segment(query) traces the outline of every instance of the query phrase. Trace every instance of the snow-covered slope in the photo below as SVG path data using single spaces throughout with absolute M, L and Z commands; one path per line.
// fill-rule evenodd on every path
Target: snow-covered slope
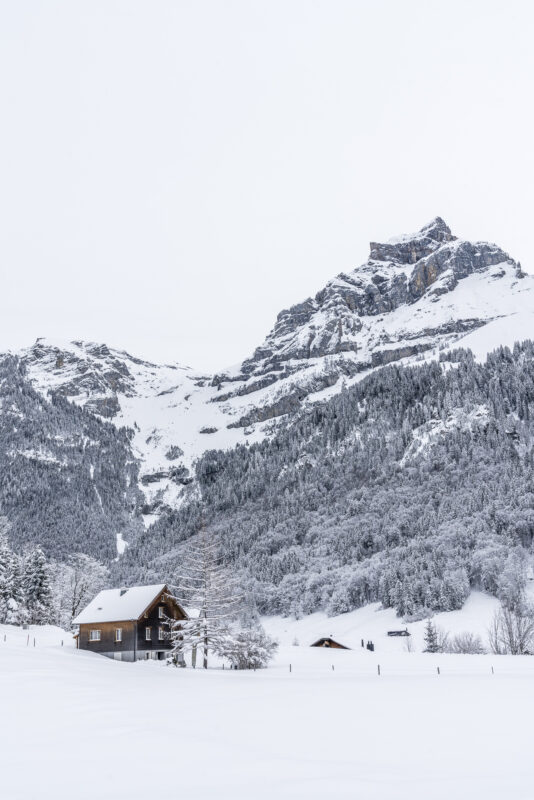
M 145 519 L 149 521 L 162 505 L 175 506 L 184 488 L 191 482 L 191 468 L 196 458 L 209 448 L 227 448 L 235 445 L 251 432 L 235 427 L 228 427 L 240 412 L 240 399 L 235 399 L 232 404 L 211 402 L 218 392 L 209 379 L 181 365 L 157 365 L 136 358 L 127 353 L 98 344 L 83 342 L 68 342 L 41 339 L 21 354 L 30 380 L 41 393 L 56 392 L 91 411 L 112 421 L 117 427 L 124 426 L 133 429 L 133 452 L 141 462 L 140 485 L 147 499 Z
M 396 361 L 408 362 L 437 356 L 441 349 L 455 345 L 473 348 L 479 359 L 496 346 L 534 336 L 534 277 L 523 273 L 520 266 L 496 245 L 457 239 L 439 216 L 416 233 L 381 243 L 371 243 L 369 260 L 349 273 L 336 276 L 314 297 L 279 314 L 275 326 L 261 346 L 242 365 L 209 377 L 177 364 L 158 366 L 104 345 L 81 342 L 59 342 L 42 339 L 21 354 L 32 382 L 43 394 L 54 391 L 119 425 L 134 429 L 133 448 L 141 463 L 141 487 L 147 499 L 145 519 L 149 522 L 162 506 L 176 506 L 190 481 L 193 462 L 206 450 L 232 447 L 241 442 L 262 439 L 281 418 L 298 410 L 304 403 L 322 400 L 341 389 L 343 384 L 357 381 L 378 367 Z

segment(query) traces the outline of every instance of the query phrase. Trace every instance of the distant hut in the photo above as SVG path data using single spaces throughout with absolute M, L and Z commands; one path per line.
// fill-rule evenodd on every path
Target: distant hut
M 313 647 L 318 647 L 338 649 L 350 649 L 350 648 L 336 641 L 330 637 L 324 637 L 319 639 L 310 646 Z

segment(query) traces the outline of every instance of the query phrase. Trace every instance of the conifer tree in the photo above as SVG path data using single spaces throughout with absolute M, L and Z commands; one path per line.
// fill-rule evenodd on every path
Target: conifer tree
M 7 535 L 10 527 L 8 520 L 0 515 L 0 623 L 19 624 L 25 620 L 24 596 L 22 582 L 21 559 L 10 547 Z
M 440 646 L 439 648 L 438 636 L 436 628 L 431 619 L 428 619 L 426 624 L 424 636 L 425 648 L 424 652 L 435 653 L 439 652 Z
M 50 569 L 41 547 L 36 547 L 27 554 L 24 560 L 23 575 L 23 584 L 29 624 L 46 624 L 51 622 L 52 612 L 52 596 L 50 574 Z
M 13 555 L 8 543 L 7 537 L 3 531 L 0 531 L 0 622 L 4 623 L 9 622 L 9 615 L 13 592 L 13 574 L 14 570 Z

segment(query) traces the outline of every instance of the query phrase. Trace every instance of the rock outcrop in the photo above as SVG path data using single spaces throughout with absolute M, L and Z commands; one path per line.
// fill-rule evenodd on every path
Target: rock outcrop
M 384 320 L 373 319 L 390 313 L 405 305 L 414 305 L 423 298 L 434 299 L 454 290 L 462 279 L 474 274 L 484 272 L 496 265 L 502 265 L 502 274 L 517 277 L 518 264 L 496 245 L 483 242 L 474 243 L 457 239 L 443 220 L 438 216 L 417 233 L 381 243 L 371 242 L 368 261 L 348 274 L 342 273 L 328 283 L 315 297 L 279 313 L 273 329 L 264 342 L 242 366 L 242 374 L 247 377 L 269 373 L 281 373 L 284 363 L 368 350 L 368 360 L 372 364 L 374 347 L 369 347 L 373 334 L 378 333 Z M 395 331 L 392 340 L 400 340 L 403 331 Z

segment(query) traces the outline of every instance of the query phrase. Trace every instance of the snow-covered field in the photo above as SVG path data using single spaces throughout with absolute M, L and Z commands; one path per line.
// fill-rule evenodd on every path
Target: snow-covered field
M 155 662 L 121 663 L 74 649 L 68 636 L 56 628 L 32 628 L 29 632 L 8 626 L 0 627 L 0 795 L 3 800 L 52 800 L 97 798 L 101 800 L 132 800 L 154 796 L 256 800 L 260 798 L 359 798 L 373 800 L 533 798 L 531 726 L 534 715 L 534 657 L 516 657 L 431 655 L 406 651 L 403 641 L 387 639 L 385 632 L 395 617 L 372 606 L 332 620 L 317 614 L 300 621 L 266 619 L 266 627 L 279 634 L 282 644 L 274 667 L 256 672 L 180 670 Z M 490 599 L 474 595 L 463 612 L 440 615 L 439 622 L 450 630 L 483 629 L 494 605 Z M 332 633 L 346 643 L 357 644 L 362 636 L 376 641 L 374 654 L 360 647 L 346 652 L 308 648 L 312 639 Z M 410 626 L 418 646 L 420 626 Z M 299 646 L 289 644 L 297 635 Z

